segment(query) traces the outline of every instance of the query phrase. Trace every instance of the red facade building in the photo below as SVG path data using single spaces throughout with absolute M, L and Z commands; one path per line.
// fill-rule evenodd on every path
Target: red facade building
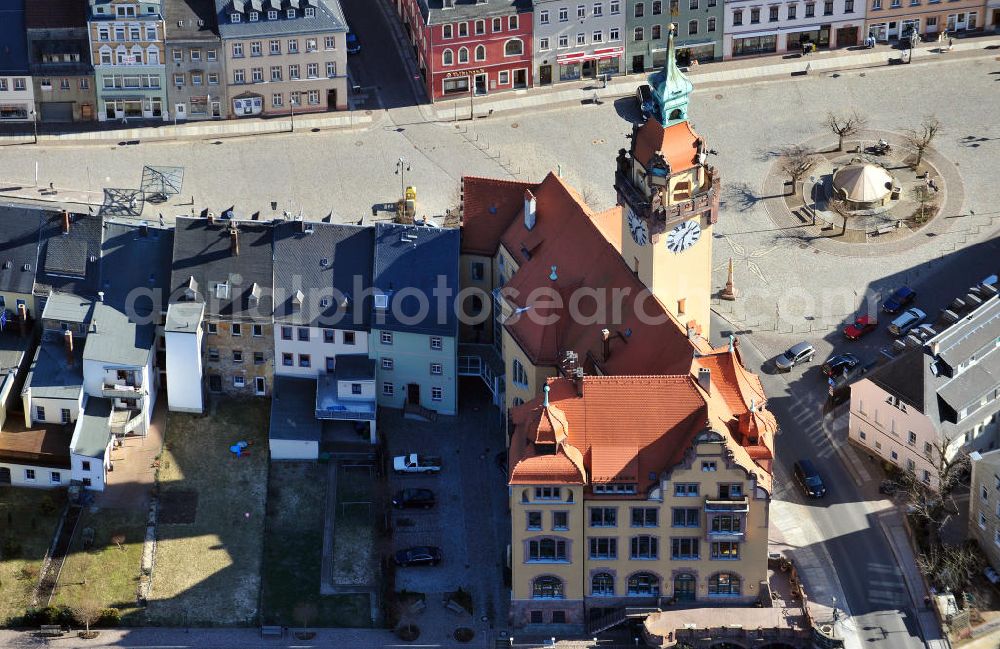
M 532 17 L 530 0 L 396 0 L 395 4 L 415 52 L 428 95 L 434 101 L 447 98 L 474 95 L 481 96 L 506 90 L 525 89 L 532 85 Z

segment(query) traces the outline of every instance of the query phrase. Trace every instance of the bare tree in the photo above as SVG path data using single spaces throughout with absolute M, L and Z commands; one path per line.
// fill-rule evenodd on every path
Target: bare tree
M 935 194 L 933 190 L 925 183 L 920 183 L 911 188 L 910 193 L 911 197 L 919 206 L 914 216 L 918 223 L 927 220 L 929 212 L 933 210 L 933 201 Z
M 817 160 L 815 154 L 810 150 L 800 145 L 791 145 L 782 148 L 779 154 L 779 167 L 783 173 L 790 177 L 792 182 L 792 194 L 795 190 L 795 187 L 807 173 L 815 167 Z
M 123 543 L 125 542 L 126 538 L 123 533 L 116 533 L 111 536 L 111 541 L 116 544 L 117 548 L 122 551 L 124 551 Z
M 959 513 L 959 507 L 953 496 L 957 487 L 961 485 L 970 465 L 970 458 L 965 450 L 961 449 L 949 456 L 948 450 L 951 443 L 949 437 L 932 445 L 930 458 L 934 467 L 938 483 L 936 491 L 932 489 L 929 483 L 917 478 L 913 472 L 905 471 L 901 474 L 900 482 L 912 514 L 922 521 L 927 527 L 929 545 L 936 546 L 940 531 L 951 517 Z
M 856 110 L 845 114 L 839 115 L 831 111 L 827 115 L 824 123 L 834 134 L 838 136 L 838 142 L 837 151 L 842 151 L 844 139 L 855 135 L 864 128 L 867 122 L 865 118 L 858 114 Z
M 934 585 L 943 590 L 952 591 L 957 591 L 965 588 L 982 567 L 983 561 L 981 556 L 976 551 L 972 545 L 932 545 L 927 553 L 920 554 L 917 558 L 917 565 L 919 569 Z
M 80 596 L 76 604 L 71 609 L 74 616 L 77 620 L 85 626 L 86 633 L 90 635 L 90 626 L 98 621 L 101 617 L 102 607 L 96 596 L 95 591 L 91 588 L 87 588 L 81 591 Z
M 590 210 L 597 212 L 600 206 L 597 193 L 592 186 L 589 185 L 584 187 L 580 191 L 580 197 Z
M 849 217 L 853 216 L 853 214 L 845 202 L 837 197 L 833 197 L 827 204 L 827 207 L 833 212 L 842 218 L 841 236 L 846 235 L 846 229 Z
M 924 154 L 942 128 L 940 121 L 935 115 L 929 115 L 924 117 L 919 127 L 912 129 L 907 129 L 904 133 L 904 138 L 909 146 L 916 150 L 917 156 L 913 168 L 918 169 L 922 161 Z

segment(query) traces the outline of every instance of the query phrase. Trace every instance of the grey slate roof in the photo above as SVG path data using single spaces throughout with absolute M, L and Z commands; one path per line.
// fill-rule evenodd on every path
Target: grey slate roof
M 4 333 L 0 333 L 0 378 L 8 374 L 17 372 L 24 359 L 24 356 L 31 343 L 31 337 L 21 337 L 17 332 L 17 327 L 7 327 Z
M 111 437 L 110 426 L 110 417 L 112 410 L 112 401 L 106 398 L 88 397 L 78 423 L 71 449 L 72 453 L 103 460 L 104 453 Z
M 42 342 L 37 350 L 25 382 L 25 386 L 30 386 L 32 397 L 60 399 L 78 399 L 82 391 L 83 382 L 82 367 L 82 345 L 78 342 L 74 347 L 74 363 L 72 367 L 68 366 L 63 340 L 55 342 Z
M 923 350 L 919 348 L 914 348 L 906 351 L 896 358 L 869 373 L 868 378 L 877 385 L 898 397 L 909 405 L 923 411 L 924 407 L 924 370 L 925 360 Z
M 3 45 L 0 49 L 0 75 L 26 75 L 29 71 L 25 19 L 25 0 L 4 0 L 0 5 L 0 41 Z
M 389 296 L 389 309 L 373 309 L 371 328 L 403 332 L 454 337 L 457 332 L 457 318 L 454 307 L 456 294 L 459 290 L 458 263 L 460 240 L 460 230 L 387 223 L 377 223 L 376 228 L 375 256 L 373 285 L 375 290 Z M 439 301 L 434 292 L 438 285 L 439 278 L 443 278 L 443 284 L 451 293 Z M 414 291 L 426 299 L 425 317 L 414 323 L 410 323 L 420 312 L 421 300 L 412 295 Z M 404 289 L 409 289 L 401 300 L 397 294 Z M 406 323 L 400 321 L 396 316 L 402 316 Z
M 52 292 L 47 299 L 42 314 L 42 318 L 61 322 L 74 323 L 89 323 L 93 310 L 93 301 L 70 293 Z
M 34 286 L 38 263 L 39 237 L 43 211 L 35 208 L 7 204 L 0 206 L 0 291 L 27 294 L 31 294 Z M 27 263 L 28 269 L 23 269 Z M 13 309 L 13 304 L 7 307 Z
M 82 214 L 70 214 L 71 223 L 69 233 L 62 232 L 63 217 L 61 212 L 47 211 L 41 231 L 41 243 L 39 257 L 39 270 L 35 282 L 53 289 L 89 297 L 96 296 L 100 280 L 100 261 L 102 234 L 102 217 Z
M 340 224 L 310 223 L 306 226 L 302 222 L 288 221 L 276 225 L 274 231 L 274 258 L 275 322 L 316 326 L 322 326 L 363 331 L 368 329 L 371 299 L 363 297 L 365 289 L 371 286 L 375 228 Z M 304 298 L 301 307 L 296 307 L 294 300 L 297 291 L 301 291 Z M 303 232 L 304 226 L 312 229 L 311 235 Z M 347 307 L 342 308 L 345 296 Z
M 274 385 L 272 393 L 269 438 L 279 440 L 306 441 L 320 441 L 322 429 L 320 421 L 315 418 L 316 380 L 311 378 L 301 378 L 276 375 L 274 379 Z
M 166 309 L 170 290 L 170 280 L 174 233 L 173 229 L 105 220 L 101 262 L 101 287 L 105 302 L 121 309 L 128 307 L 143 316 Z M 136 297 L 130 298 L 132 291 L 136 290 Z
M 363 354 L 347 354 L 345 355 L 337 355 L 335 365 L 335 380 L 340 381 L 374 380 L 375 376 L 376 361 Z
M 204 315 L 204 304 L 197 302 L 176 302 L 169 305 L 164 328 L 165 332 L 189 333 L 193 334 L 197 332 Z
M 231 39 L 330 32 L 345 32 L 349 29 L 339 0 L 301 0 L 293 3 L 289 0 L 276 0 L 280 7 L 278 20 L 267 20 L 266 13 L 272 6 L 271 0 L 215 0 L 215 7 L 218 18 L 219 33 L 223 39 Z M 316 7 L 316 16 L 308 18 L 304 16 L 304 9 L 309 6 Z M 293 7 L 297 6 L 297 17 L 290 19 L 286 17 L 286 10 Z M 260 15 L 258 22 L 249 22 L 249 11 L 257 11 Z M 241 21 L 233 24 L 230 17 L 233 12 L 241 13 Z
M 95 304 L 90 326 L 87 335 L 83 355 L 83 360 L 91 360 L 116 365 L 135 367 L 144 367 L 148 362 L 155 340 L 155 324 L 137 324 L 129 319 L 125 314 L 108 304 L 99 302 Z
M 985 350 L 994 348 L 1000 333 L 1000 297 L 993 296 L 961 320 L 945 330 L 931 340 L 929 344 L 938 343 L 938 356 L 951 367 L 955 367 L 976 355 L 981 355 Z
M 218 41 L 217 17 L 214 0 L 164 0 L 164 14 L 166 37 L 166 44 L 176 41 Z
M 238 222 L 239 254 L 232 253 L 230 229 L 234 222 L 218 220 L 209 225 L 208 219 L 181 217 L 176 220 L 171 281 L 171 301 L 184 299 L 184 289 L 192 276 L 197 286 L 196 300 L 206 304 L 206 315 L 241 321 L 271 322 L 272 306 L 272 225 L 248 221 Z M 249 305 L 255 283 L 260 294 L 256 308 Z M 228 297 L 216 287 L 229 282 Z
M 425 24 L 430 25 L 441 24 L 470 19 L 509 15 L 532 11 L 532 5 L 531 0 L 490 0 L 486 2 L 479 2 L 475 0 L 454 0 L 454 7 L 444 9 L 444 0 L 418 0 L 417 4 L 424 19 Z M 530 15 L 523 19 L 531 20 Z

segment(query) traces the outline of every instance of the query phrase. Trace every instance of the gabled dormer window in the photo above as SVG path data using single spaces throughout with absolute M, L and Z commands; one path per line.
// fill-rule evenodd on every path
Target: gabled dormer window
M 237 23 L 241 22 L 241 15 L 238 13 L 232 13 L 230 19 L 232 24 L 233 23 Z
M 291 8 L 286 11 L 286 17 L 291 19 L 296 17 L 296 10 L 293 8 Z
M 304 9 L 304 13 L 305 17 L 314 17 L 315 15 L 315 9 L 316 8 L 308 7 Z
M 250 22 L 254 22 L 258 21 L 259 17 L 259 13 L 255 11 L 251 11 L 249 14 L 249 20 Z
M 270 10 L 267 12 L 267 16 L 268 20 L 277 20 L 278 18 L 278 12 L 275 10 Z
M 221 299 L 229 299 L 230 290 L 230 286 L 228 282 L 221 282 L 216 285 L 215 290 L 215 294 L 216 298 Z

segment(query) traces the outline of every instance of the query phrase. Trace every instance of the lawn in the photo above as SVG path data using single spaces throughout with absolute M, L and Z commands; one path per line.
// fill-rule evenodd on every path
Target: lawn
M 222 399 L 213 403 L 206 417 L 169 412 L 159 473 L 161 505 L 156 561 L 147 613 L 149 623 L 175 625 L 251 625 L 257 622 L 268 462 L 267 441 L 269 406 L 267 401 Z M 237 459 L 228 449 L 240 440 L 250 444 L 244 456 Z
M 372 585 L 376 561 L 374 544 L 373 511 L 375 506 L 374 481 L 367 471 L 362 469 L 347 469 L 340 467 L 337 474 L 337 504 L 334 533 L 334 582 L 341 585 L 354 585 L 365 586 Z
M 362 594 L 320 596 L 320 572 L 323 538 L 323 521 L 329 466 L 310 463 L 274 463 L 271 467 L 265 542 L 264 583 L 262 597 L 262 615 L 264 624 L 302 625 L 301 612 L 295 609 L 306 602 L 311 613 L 305 623 L 309 625 L 328 627 L 370 627 L 369 597 Z
M 145 517 L 141 513 L 102 509 L 94 512 L 85 509 L 77 525 L 67 558 L 64 562 L 53 600 L 53 605 L 63 605 L 71 607 L 91 596 L 103 608 L 109 607 L 118 608 L 126 622 L 135 617 L 138 579 L 140 572 L 143 540 L 145 532 Z M 93 543 L 89 549 L 84 548 L 84 531 L 87 527 L 94 530 Z M 123 537 L 120 547 L 113 538 L 119 535 Z
M 66 498 L 65 491 L 22 488 L 2 488 L 0 492 L 0 627 L 23 615 L 29 605 L 43 559 L 50 544 Z

